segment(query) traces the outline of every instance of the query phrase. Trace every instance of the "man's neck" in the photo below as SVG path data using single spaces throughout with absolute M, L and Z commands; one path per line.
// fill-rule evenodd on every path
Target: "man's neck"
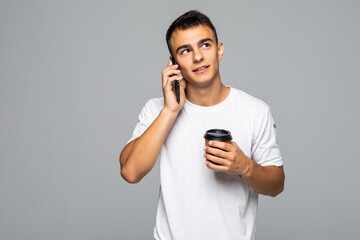
M 218 104 L 225 100 L 229 94 L 230 90 L 230 88 L 225 86 L 220 82 L 222 81 L 217 81 L 208 86 L 199 88 L 190 84 L 187 84 L 186 91 L 186 96 L 187 100 L 196 105 L 208 107 L 211 106 Z

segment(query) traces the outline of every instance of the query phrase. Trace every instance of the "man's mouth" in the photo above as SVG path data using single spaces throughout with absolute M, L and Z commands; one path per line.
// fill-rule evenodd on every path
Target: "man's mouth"
M 209 65 L 205 66 L 202 66 L 193 70 L 193 72 L 197 73 L 201 73 L 205 71 L 209 68 Z

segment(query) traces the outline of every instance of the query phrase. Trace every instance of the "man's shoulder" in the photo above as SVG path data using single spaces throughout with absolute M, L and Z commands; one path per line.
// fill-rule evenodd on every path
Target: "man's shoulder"
M 245 107 L 249 110 L 255 111 L 258 112 L 266 112 L 270 109 L 269 105 L 260 99 L 249 94 L 239 89 L 235 88 L 232 87 L 233 95 L 234 95 L 234 99 L 236 103 Z
M 160 98 L 152 98 L 150 99 L 145 103 L 144 110 L 149 111 L 155 113 L 159 113 L 163 107 L 164 105 L 164 98 L 162 97 L 158 97 Z
M 164 105 L 164 98 L 162 97 L 158 97 L 160 98 L 152 98 L 147 101 L 145 105 L 154 106 L 159 106 Z

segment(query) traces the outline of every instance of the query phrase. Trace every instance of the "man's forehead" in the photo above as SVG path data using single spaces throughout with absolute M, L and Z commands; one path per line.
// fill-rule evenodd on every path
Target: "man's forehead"
M 213 40 L 213 42 L 216 42 L 214 33 L 213 32 L 208 26 L 204 25 L 200 25 L 195 27 L 194 27 L 183 30 L 177 29 L 174 31 L 170 39 L 170 43 L 172 47 L 176 49 L 177 46 L 180 46 L 185 44 L 194 45 L 192 44 L 197 44 L 199 40 L 207 38 L 209 38 Z

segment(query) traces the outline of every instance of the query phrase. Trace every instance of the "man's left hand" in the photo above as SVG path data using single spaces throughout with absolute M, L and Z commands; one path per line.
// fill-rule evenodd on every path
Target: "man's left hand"
M 210 141 L 208 146 L 205 147 L 204 150 L 205 151 L 204 156 L 207 159 L 206 162 L 207 167 L 216 171 L 224 172 L 229 174 L 236 175 L 242 175 L 247 172 L 248 164 L 249 159 L 247 157 L 237 144 L 233 141 L 229 142 Z

